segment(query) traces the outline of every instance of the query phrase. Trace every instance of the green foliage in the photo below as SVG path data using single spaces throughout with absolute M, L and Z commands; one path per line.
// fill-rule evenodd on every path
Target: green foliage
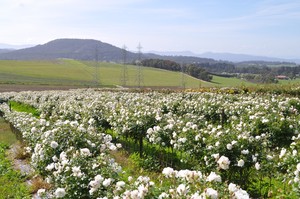
M 10 101 L 9 103 L 12 110 L 19 111 L 17 112 L 22 112 L 31 113 L 34 117 L 38 117 L 40 116 L 40 112 L 34 107 L 30 105 L 15 101 Z
M 129 157 L 133 162 L 141 168 L 142 168 L 149 171 L 157 171 L 157 172 L 161 170 L 161 166 L 158 160 L 153 156 L 144 154 L 142 158 L 140 157 L 139 153 L 132 153 Z
M 6 159 L 5 154 L 6 149 L 8 149 L 8 146 L 4 144 L 0 143 L 0 194 L 0 198 L 26 198 L 30 198 L 29 190 L 24 183 L 24 180 L 20 173 L 12 169 L 12 166 L 10 162 Z
M 4 119 L 0 117 L 0 138 L 1 142 L 6 144 L 9 145 L 15 143 L 17 140 L 16 135 L 13 133 L 12 132 L 10 128 L 10 125 L 4 121 Z
M 101 82 L 95 83 L 95 62 L 80 61 L 72 60 L 37 61 L 22 61 L 0 60 L 0 84 L 52 85 L 63 86 L 83 86 L 87 87 L 96 86 L 103 86 L 110 87 L 120 85 L 120 79 L 123 69 L 123 65 L 119 64 L 109 63 L 104 62 L 98 63 L 98 76 Z M 159 87 L 181 87 L 181 73 L 177 72 L 147 67 L 143 68 L 143 79 L 142 86 Z M 186 87 L 191 88 L 198 88 L 200 83 L 203 87 L 208 86 L 215 86 L 212 84 L 200 81 L 185 74 Z M 128 80 L 126 84 L 128 86 L 137 86 L 136 77 L 137 66 L 127 65 L 128 73 Z

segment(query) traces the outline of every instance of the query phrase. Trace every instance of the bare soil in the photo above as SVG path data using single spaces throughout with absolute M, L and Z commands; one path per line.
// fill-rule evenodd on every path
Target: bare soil
M 27 85 L 7 84 L 0 84 L 0 93 L 3 92 L 13 92 L 30 91 L 36 91 L 53 90 L 67 90 L 72 89 L 81 88 L 83 87 L 75 86 L 55 85 Z

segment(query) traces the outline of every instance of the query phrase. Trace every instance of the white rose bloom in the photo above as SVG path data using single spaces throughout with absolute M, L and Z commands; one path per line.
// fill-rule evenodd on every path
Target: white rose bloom
M 54 149 L 58 147 L 58 143 L 56 141 L 52 141 L 50 144 L 50 146 Z
M 95 181 L 100 182 L 101 182 L 105 179 L 100 175 L 96 175 L 95 177 Z
M 229 151 L 230 150 L 233 148 L 232 144 L 227 144 L 226 147 Z
M 211 188 L 207 188 L 205 192 L 206 192 L 206 195 L 210 197 L 212 199 L 217 199 L 218 197 L 218 192 L 215 190 Z
M 48 165 L 47 166 L 45 169 L 45 170 L 49 171 L 53 170 L 55 165 L 53 164 L 55 163 L 52 163 Z
M 256 170 L 259 170 L 260 168 L 260 164 L 257 162 L 255 165 Z
M 45 193 L 45 189 L 40 189 L 37 191 L 37 195 L 40 197 L 44 195 Z
M 163 169 L 162 174 L 166 176 L 167 177 L 173 177 L 171 176 L 175 173 L 174 172 L 173 168 L 167 167 Z
M 217 182 L 221 182 L 222 180 L 221 181 L 221 176 L 216 174 L 215 172 L 211 172 L 209 176 L 207 177 L 206 181 L 210 182 L 214 181 Z
M 238 190 L 234 193 L 236 199 L 249 199 L 250 198 L 249 195 L 245 190 L 240 189 Z
M 58 160 L 57 156 L 53 156 L 52 159 L 54 162 L 57 162 Z
M 55 192 L 55 196 L 58 198 L 63 198 L 66 194 L 65 189 L 63 188 L 57 188 Z
M 229 169 L 229 166 L 230 162 L 228 158 L 229 157 L 223 156 L 221 156 L 217 162 L 218 163 L 220 168 L 225 170 Z
M 112 180 L 111 178 L 107 178 L 109 179 L 105 179 L 102 184 L 103 184 L 104 187 L 107 187 L 111 184 Z
M 117 147 L 113 144 L 112 143 L 109 147 L 110 150 L 112 151 L 116 151 L 117 149 Z
M 123 181 L 118 181 L 116 184 L 116 186 L 117 190 L 121 190 L 125 185 L 125 182 Z
M 73 174 L 72 175 L 76 177 L 80 177 L 84 174 L 81 173 L 80 166 L 76 166 L 78 167 L 75 166 L 71 168 L 73 169 L 72 170 Z
M 169 198 L 169 194 L 168 194 L 164 192 L 160 194 L 158 198 L 158 199 Z
M 242 150 L 241 153 L 242 154 L 246 155 L 249 154 L 249 150 L 248 149 L 246 150 Z
M 87 148 L 84 148 L 80 149 L 80 154 L 84 156 L 90 156 L 91 154 L 89 149 Z
M 300 163 L 298 163 L 297 166 L 297 170 L 300 171 Z
M 297 150 L 293 150 L 292 154 L 294 155 L 292 156 L 296 156 L 297 154 Z
M 176 190 L 179 195 L 185 195 L 187 192 L 189 188 L 189 187 L 184 184 L 180 184 L 177 188 Z
M 243 167 L 245 163 L 243 159 L 240 159 L 238 162 L 237 166 L 239 167 Z
M 191 198 L 189 199 L 204 199 L 205 197 L 205 195 L 204 197 L 202 193 L 200 196 L 198 191 L 192 195 L 191 194 Z
M 280 160 L 286 153 L 286 149 L 284 148 L 282 148 L 279 156 Z
M 138 195 L 139 194 L 138 190 L 134 190 L 130 192 L 130 198 L 134 199 L 138 199 L 139 198 Z
M 231 192 L 236 192 L 238 189 L 236 184 L 232 183 L 230 183 L 228 187 L 228 190 Z

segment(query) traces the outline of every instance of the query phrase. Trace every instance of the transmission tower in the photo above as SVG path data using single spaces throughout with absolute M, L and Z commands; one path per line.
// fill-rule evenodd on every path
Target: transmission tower
M 121 85 L 124 87 L 126 87 L 128 79 L 128 71 L 126 63 L 127 59 L 127 47 L 124 45 L 122 49 L 123 61 L 123 67 L 121 77 Z
M 185 73 L 184 66 L 181 62 L 181 87 L 184 91 L 186 86 L 186 82 Z
M 137 75 L 136 79 L 138 87 L 139 88 L 141 88 L 141 86 L 143 83 L 143 73 L 141 63 L 141 58 L 142 54 L 141 51 L 142 47 L 140 43 L 139 44 L 137 47 L 138 51 L 138 59 L 136 63 L 137 65 Z
M 95 50 L 95 70 L 94 79 L 95 85 L 96 87 L 100 85 L 99 70 L 99 52 L 98 45 L 96 45 Z

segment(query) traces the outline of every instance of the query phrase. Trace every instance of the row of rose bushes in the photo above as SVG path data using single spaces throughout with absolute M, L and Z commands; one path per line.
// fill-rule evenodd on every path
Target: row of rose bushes
M 31 163 L 38 173 L 45 177 L 46 181 L 53 186 L 50 190 L 39 189 L 38 194 L 47 198 L 174 198 L 228 198 L 232 197 L 241 198 L 247 198 L 249 194 L 235 184 L 222 179 L 222 170 L 227 171 L 231 162 L 226 156 L 214 157 L 217 167 L 203 172 L 198 170 L 186 169 L 177 171 L 169 167 L 163 169 L 161 178 L 155 182 L 146 176 L 140 176 L 135 179 L 126 176 L 119 165 L 109 155 L 109 150 L 115 150 L 121 146 L 113 144 L 111 136 L 104 133 L 103 129 L 108 125 L 118 132 L 127 133 L 119 130 L 121 120 L 116 121 L 117 126 L 112 122 L 114 118 L 123 115 L 115 106 L 120 106 L 122 95 L 128 95 L 127 101 L 131 97 L 129 93 L 96 93 L 92 90 L 77 90 L 66 92 L 36 92 L 4 93 L 2 97 L 30 104 L 38 108 L 42 113 L 41 118 L 36 118 L 29 114 L 9 110 L 8 105 L 1 105 L 1 111 L 5 113 L 5 118 L 21 131 L 24 139 L 27 144 L 26 151 L 31 154 Z M 140 95 L 131 102 L 123 105 L 127 107 L 143 107 L 144 102 Z M 163 117 L 165 113 L 155 110 L 155 121 L 160 121 L 159 117 Z M 147 94 L 148 98 L 156 97 L 155 94 Z M 142 126 L 139 121 L 135 121 L 136 125 Z M 141 113 L 149 117 L 149 113 Z M 142 128 L 147 131 L 146 126 Z
M 13 93 L 4 95 L 5 98 L 12 98 L 17 101 L 30 104 L 38 108 L 42 113 L 41 117 L 46 119 L 55 126 L 59 124 L 67 125 L 61 132 L 68 132 L 65 136 L 61 135 L 62 142 L 66 143 L 66 147 L 58 151 L 61 153 L 71 146 L 71 153 L 80 154 L 80 148 L 89 148 L 76 142 L 82 142 L 81 137 L 83 133 L 78 126 L 88 129 L 89 136 L 97 140 L 98 148 L 102 140 L 96 136 L 108 136 L 98 132 L 105 132 L 105 128 L 111 128 L 122 137 L 131 137 L 137 140 L 141 138 L 149 143 L 183 153 L 182 162 L 192 163 L 189 169 L 202 171 L 205 180 L 216 174 L 217 182 L 221 176 L 223 183 L 216 185 L 209 185 L 201 183 L 202 188 L 194 189 L 188 184 L 172 184 L 177 186 L 168 191 L 156 185 L 153 192 L 158 193 L 177 194 L 176 189 L 181 190 L 185 186 L 189 192 L 200 195 L 213 188 L 220 196 L 230 192 L 223 188 L 229 184 L 224 181 L 239 184 L 246 189 L 255 197 L 270 195 L 296 197 L 299 192 L 299 172 L 300 168 L 298 151 L 299 141 L 299 115 L 300 99 L 275 95 L 239 95 L 208 93 L 173 93 L 169 94 L 157 93 L 99 92 L 92 90 L 76 90 L 63 92 L 24 92 L 19 94 Z M 38 136 L 28 143 L 33 143 L 32 148 L 38 146 L 36 140 L 47 143 L 42 135 L 47 131 L 41 127 L 37 126 L 40 132 L 23 131 L 28 133 L 30 138 L 34 134 Z M 49 175 L 43 169 L 49 165 L 48 169 L 55 167 L 55 163 L 50 161 L 40 165 L 40 172 Z M 73 133 L 79 141 L 67 141 Z M 99 148 L 93 158 L 100 156 Z M 33 157 L 41 149 L 34 149 Z M 57 153 L 57 148 L 49 148 Z M 118 172 L 107 172 L 114 173 L 119 176 Z M 76 127 L 71 129 L 70 125 Z M 53 125 L 49 125 L 51 130 Z M 172 170 L 168 169 L 164 172 Z

